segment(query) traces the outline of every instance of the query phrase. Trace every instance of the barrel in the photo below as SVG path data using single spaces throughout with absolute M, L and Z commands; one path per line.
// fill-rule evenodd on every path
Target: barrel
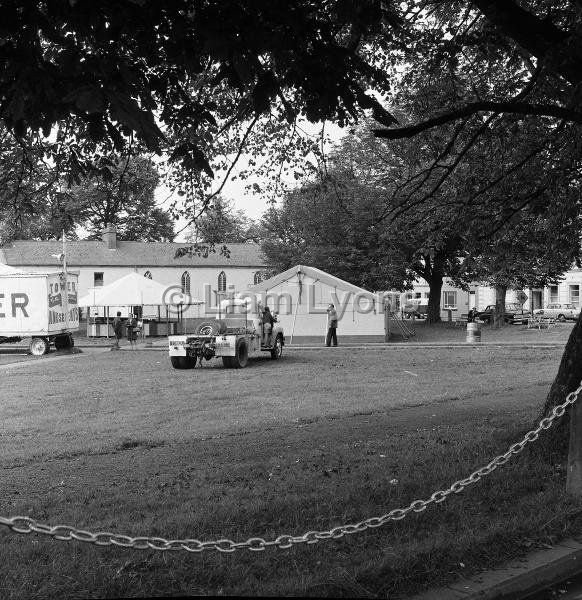
M 470 322 L 467 324 L 467 328 L 466 343 L 477 343 L 481 341 L 481 336 L 480 323 Z

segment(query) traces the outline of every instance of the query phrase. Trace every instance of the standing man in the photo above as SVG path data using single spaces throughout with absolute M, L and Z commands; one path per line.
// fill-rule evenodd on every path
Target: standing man
M 137 338 L 135 333 L 135 329 L 137 326 L 137 320 L 134 314 L 130 313 L 128 319 L 126 323 L 127 333 L 127 338 L 130 343 L 130 347 L 133 349 L 136 344 Z
M 115 337 L 115 341 L 113 345 L 112 350 L 120 350 L 120 345 L 119 343 L 123 335 L 122 330 L 123 327 L 121 318 L 121 313 L 122 312 L 118 311 L 116 316 L 113 321 L 112 325 Z
M 335 309 L 334 304 L 330 303 L 327 309 L 327 325 L 326 346 L 329 347 L 333 342 L 333 346 L 337 346 L 337 329 L 338 321 L 337 312 Z

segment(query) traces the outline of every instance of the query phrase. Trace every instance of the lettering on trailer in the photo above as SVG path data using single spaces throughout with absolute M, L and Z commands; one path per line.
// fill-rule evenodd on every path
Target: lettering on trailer
M 49 325 L 66 322 L 66 314 L 63 312 L 53 311 L 49 311 Z M 78 308 L 74 307 L 68 311 L 68 321 L 76 321 L 79 319 L 79 315 Z
M 11 307 L 12 317 L 16 317 L 16 313 L 17 309 L 21 310 L 24 317 L 29 318 L 28 312 L 25 310 L 29 303 L 29 299 L 27 294 L 23 293 L 10 293 L 11 303 Z M 5 299 L 5 294 L 0 294 L 0 311 L 2 311 L 3 305 L 2 299 Z M 5 312 L 0 312 L 0 318 L 6 318 Z
M 56 294 L 65 291 L 65 287 L 69 293 L 76 292 L 76 282 L 72 281 L 67 281 L 65 286 L 65 281 L 61 280 L 60 282 L 49 282 L 49 294 Z

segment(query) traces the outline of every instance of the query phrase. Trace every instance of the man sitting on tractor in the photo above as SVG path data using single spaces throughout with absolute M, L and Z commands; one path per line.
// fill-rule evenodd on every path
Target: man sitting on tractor
M 263 310 L 262 317 L 263 335 L 262 340 L 263 346 L 271 346 L 271 337 L 273 326 L 275 320 L 267 305 Z

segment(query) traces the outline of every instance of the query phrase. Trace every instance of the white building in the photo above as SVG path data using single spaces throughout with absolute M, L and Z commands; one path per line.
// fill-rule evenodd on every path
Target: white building
M 218 247 L 206 257 L 198 256 L 175 258 L 177 249 L 190 245 L 185 243 L 134 242 L 118 240 L 114 227 L 107 227 L 103 233 L 102 240 L 92 241 L 66 241 L 66 254 L 67 268 L 79 271 L 79 297 L 87 294 L 90 288 L 107 285 L 129 273 L 136 272 L 167 286 L 180 286 L 194 298 L 203 300 L 207 288 L 211 289 L 212 302 L 216 302 L 216 295 L 227 290 L 245 290 L 263 277 L 264 263 L 258 244 L 227 244 L 230 256 L 221 255 Z M 58 270 L 63 265 L 59 256 L 63 249 L 61 241 L 41 241 L 17 240 L 0 248 L 0 263 L 34 272 Z
M 544 288 L 526 288 L 521 290 L 528 297 L 523 306 L 526 310 L 533 310 L 545 307 L 547 304 L 556 302 L 571 303 L 580 309 L 580 292 L 582 285 L 582 269 L 575 268 L 564 274 L 559 284 L 548 286 Z M 466 313 L 474 307 L 481 311 L 488 305 L 495 303 L 495 289 L 489 286 L 481 285 L 470 286 L 469 292 L 450 285 L 445 278 L 441 292 L 441 319 L 446 320 L 451 310 L 453 318 Z M 421 301 L 426 304 L 429 297 L 429 286 L 427 282 L 421 279 L 415 282 L 412 290 L 402 294 L 401 304 L 410 301 Z M 517 296 L 520 290 L 507 290 L 506 303 L 512 303 L 517 302 Z

